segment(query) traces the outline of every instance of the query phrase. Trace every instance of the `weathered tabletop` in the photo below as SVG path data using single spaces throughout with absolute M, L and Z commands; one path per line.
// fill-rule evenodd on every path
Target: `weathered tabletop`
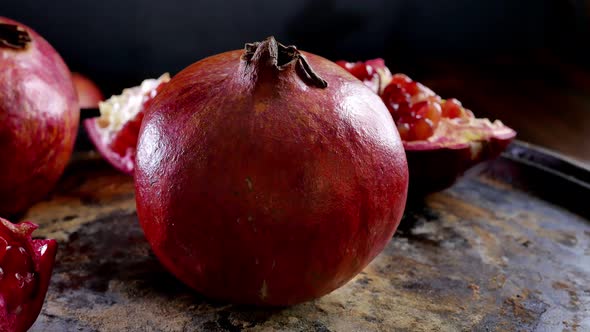
M 59 239 L 60 245 L 55 270 L 45 306 L 32 331 L 394 331 L 590 331 L 590 223 L 581 217 L 529 195 L 485 174 L 463 179 L 451 189 L 428 197 L 425 203 L 409 207 L 398 231 L 386 249 L 358 276 L 342 288 L 316 301 L 281 309 L 255 308 L 211 302 L 189 290 L 165 271 L 155 259 L 143 237 L 135 213 L 132 179 L 118 173 L 97 158 L 90 157 L 74 161 L 53 196 L 32 208 L 25 217 L 42 225 L 37 235 Z

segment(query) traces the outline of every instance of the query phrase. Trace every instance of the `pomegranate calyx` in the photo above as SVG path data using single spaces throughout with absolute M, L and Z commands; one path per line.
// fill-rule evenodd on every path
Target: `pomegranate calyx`
M 24 30 L 18 26 L 13 24 L 0 23 L 0 47 L 4 47 L 9 48 L 20 50 L 26 48 L 28 44 L 31 40 L 30 35 Z
M 275 69 L 280 70 L 284 70 L 294 64 L 297 72 L 306 83 L 321 88 L 326 88 L 329 84 L 315 72 L 301 52 L 294 45 L 286 46 L 276 41 L 273 35 L 260 42 L 246 43 L 242 59 L 245 60 L 247 65 L 254 63 L 264 64 L 265 63 L 270 64 Z

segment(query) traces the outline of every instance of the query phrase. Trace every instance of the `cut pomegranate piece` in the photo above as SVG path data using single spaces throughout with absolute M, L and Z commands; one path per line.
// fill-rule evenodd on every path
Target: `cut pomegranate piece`
M 478 119 L 456 99 L 443 100 L 430 89 L 402 74 L 395 74 L 381 96 L 396 123 L 406 151 L 410 173 L 410 192 L 421 194 L 445 189 L 454 183 L 460 175 L 476 164 L 497 157 L 516 136 L 516 132 L 499 121 L 491 122 L 487 119 Z
M 345 69 L 354 76 L 360 80 L 367 86 L 376 93 L 380 94 L 389 83 L 392 77 L 390 70 L 385 65 L 385 60 L 378 58 L 362 62 L 348 62 L 343 60 L 335 61 L 338 65 Z
M 516 132 L 499 121 L 491 122 L 487 119 L 478 119 L 456 99 L 452 98 L 445 101 L 429 88 L 413 80 L 405 74 L 398 73 L 391 76 L 388 85 L 381 89 L 379 94 L 390 112 L 403 142 L 407 157 L 410 176 L 410 191 L 413 196 L 445 189 L 454 183 L 458 177 L 473 166 L 483 161 L 497 157 L 516 136 Z M 340 61 L 339 65 L 366 83 L 371 81 L 370 71 L 361 69 L 369 62 L 348 63 Z M 383 68 L 387 68 L 383 62 Z
M 451 118 L 442 118 L 433 134 L 424 140 L 403 141 L 410 171 L 410 189 L 413 194 L 421 194 L 438 191 L 449 187 L 467 170 L 481 162 L 495 158 L 501 153 L 516 136 L 516 132 L 498 120 L 492 122 L 487 119 L 479 119 L 468 115 L 464 117 Z
M 15 332 L 25 331 L 29 329 L 37 318 L 43 305 L 53 268 L 57 246 L 56 240 L 33 240 L 30 235 L 38 226 L 29 222 L 14 224 L 0 217 L 0 331 Z
M 104 158 L 117 169 L 130 175 L 134 172 L 135 154 L 139 130 L 146 107 L 171 78 L 168 72 L 157 79 L 146 79 L 138 86 L 124 89 L 122 94 L 114 96 L 98 105 L 102 116 L 85 120 L 84 125 L 92 142 Z

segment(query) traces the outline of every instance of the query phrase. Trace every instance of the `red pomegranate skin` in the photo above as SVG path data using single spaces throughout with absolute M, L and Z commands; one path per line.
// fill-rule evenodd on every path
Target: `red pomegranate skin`
M 207 297 L 235 303 L 278 306 L 295 304 L 322 296 L 343 285 L 363 269 L 387 244 L 398 226 L 406 201 L 408 181 L 407 165 L 402 144 L 389 112 L 376 94 L 337 65 L 316 55 L 302 52 L 315 72 L 329 83 L 327 88 L 318 88 L 302 80 L 293 65 L 280 70 L 270 65 L 264 55 L 248 65 L 242 57 L 245 51 L 235 50 L 207 58 L 192 65 L 175 76 L 150 105 L 141 127 L 135 175 L 138 219 L 154 252 L 166 268 L 182 281 Z
M 79 117 L 79 110 L 76 93 L 67 66 L 49 43 L 27 26 L 0 16 L 0 23 L 16 25 L 29 34 L 31 41 L 23 50 L 0 46 L 0 153 L 4 156 L 0 165 L 0 216 L 7 216 L 19 213 L 49 193 L 63 172 L 72 152 L 77 132 Z
M 31 297 L 20 303 L 21 309 L 17 311 L 9 310 L 7 301 L 5 295 L 0 292 L 0 331 L 7 332 L 23 332 L 28 330 L 35 322 L 43 306 L 53 270 L 57 248 L 57 242 L 52 239 L 32 239 L 31 236 L 35 229 L 37 229 L 37 225 L 27 221 L 16 224 L 12 224 L 10 221 L 0 218 L 0 236 L 3 240 L 1 244 L 5 244 L 1 248 L 3 257 L 6 255 L 6 242 L 13 246 L 19 246 L 25 248 L 32 261 L 35 274 L 36 288 Z M 6 266 L 6 259 L 3 259 L 0 264 L 3 269 L 5 279 L 10 275 L 10 268 Z M 0 280 L 0 284 L 4 281 Z

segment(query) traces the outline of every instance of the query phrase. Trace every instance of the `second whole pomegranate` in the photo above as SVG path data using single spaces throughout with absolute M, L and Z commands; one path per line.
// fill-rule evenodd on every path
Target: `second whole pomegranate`
M 153 251 L 165 267 L 185 283 L 208 297 L 230 302 L 265 305 L 290 305 L 322 296 L 343 285 L 357 274 L 382 251 L 399 224 L 405 204 L 408 186 L 408 171 L 402 143 L 387 109 L 378 96 L 362 83 L 336 64 L 321 57 L 279 44 L 271 37 L 262 42 L 249 44 L 244 49 L 219 54 L 197 62 L 179 73 L 168 83 L 149 105 L 142 123 L 137 148 L 135 178 L 138 218 Z

